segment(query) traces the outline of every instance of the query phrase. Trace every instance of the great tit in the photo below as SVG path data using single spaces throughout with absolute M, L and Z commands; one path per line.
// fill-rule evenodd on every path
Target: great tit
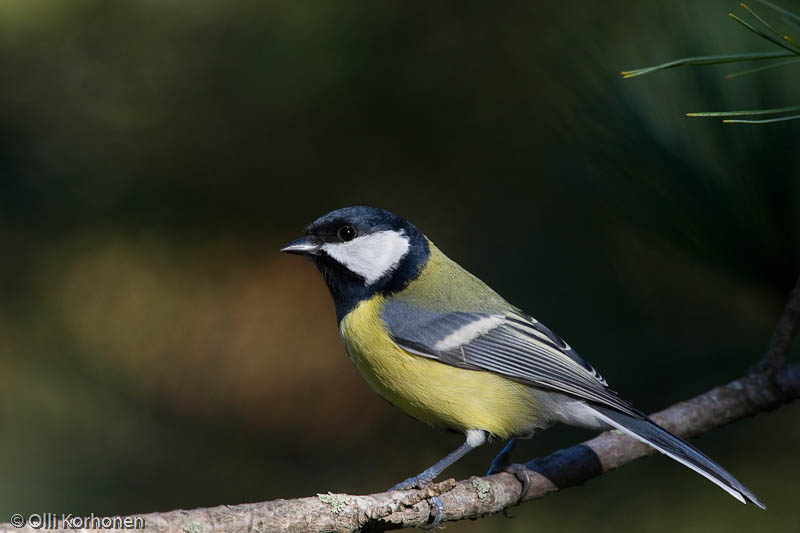
M 737 479 L 697 449 L 662 428 L 614 392 L 598 372 L 569 345 L 546 326 L 508 302 L 480 280 L 448 258 L 412 224 L 395 214 L 374 207 L 358 206 L 334 210 L 308 225 L 304 237 L 290 243 L 280 251 L 309 256 L 321 273 L 333 299 L 340 333 L 348 355 L 362 375 L 378 394 L 411 417 L 435 427 L 463 433 L 466 438 L 460 447 L 426 470 L 393 486 L 393 490 L 425 487 L 446 468 L 491 437 L 511 440 L 493 463 L 489 473 L 504 470 L 514 473 L 523 484 L 520 499 L 528 488 L 527 470 L 509 461 L 515 443 L 556 422 L 595 429 L 615 428 L 645 443 L 712 481 L 737 499 L 765 508 L 758 498 Z M 440 501 L 436 522 L 441 518 Z

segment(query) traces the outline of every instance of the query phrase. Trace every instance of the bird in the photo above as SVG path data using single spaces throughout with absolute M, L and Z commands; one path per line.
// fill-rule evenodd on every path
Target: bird
M 521 481 L 520 501 L 530 485 L 526 467 L 511 462 L 511 453 L 518 442 L 557 422 L 596 430 L 615 429 L 645 443 L 715 483 L 743 504 L 748 501 L 765 510 L 765 506 L 752 492 L 719 465 L 691 445 L 661 427 L 611 389 L 599 372 L 551 329 L 512 304 L 440 251 L 429 238 L 407 220 L 386 210 L 368 206 L 354 206 L 336 209 L 318 218 L 306 228 L 304 236 L 285 245 L 280 251 L 305 256 L 318 268 L 333 299 L 338 326 L 347 354 L 368 384 L 384 399 L 411 417 L 436 428 L 464 434 L 464 444 L 427 469 L 393 486 L 390 491 L 425 487 L 461 457 L 495 437 L 510 442 L 494 460 L 488 473 L 508 471 Z M 432 502 L 434 528 L 441 520 L 443 508 L 437 497 Z

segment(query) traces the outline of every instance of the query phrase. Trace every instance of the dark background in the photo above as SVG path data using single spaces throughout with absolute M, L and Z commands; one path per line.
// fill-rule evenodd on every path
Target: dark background
M 762 354 L 800 264 L 800 122 L 764 126 L 724 126 L 715 119 L 686 119 L 684 112 L 797 105 L 800 67 L 724 81 L 721 76 L 743 66 L 679 69 L 623 82 L 618 72 L 693 54 L 770 50 L 768 45 L 725 17 L 737 2 L 389 2 L 34 1 L 0 3 L 0 403 L 0 523 L 16 512 L 125 514 L 313 495 L 319 492 L 377 492 L 428 466 L 460 443 L 461 437 L 433 431 L 395 411 L 367 387 L 343 352 L 327 290 L 310 264 L 276 251 L 320 214 L 345 205 L 368 204 L 388 208 L 412 220 L 451 257 L 558 332 L 599 368 L 614 387 L 643 410 L 657 410 L 743 374 Z M 741 505 L 710 483 L 663 457 L 650 458 L 517 511 L 516 521 L 499 517 L 447 525 L 449 531 L 798 531 L 799 405 L 794 404 L 703 436 L 695 443 L 750 486 L 770 510 Z M 523 444 L 519 459 L 548 453 L 592 434 L 559 426 Z M 460 461 L 446 473 L 459 478 L 484 472 L 501 444 L 494 443 Z

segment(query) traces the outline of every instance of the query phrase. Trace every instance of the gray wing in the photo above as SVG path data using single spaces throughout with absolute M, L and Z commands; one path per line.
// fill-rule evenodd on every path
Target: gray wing
M 400 302 L 387 302 L 382 311 L 382 317 L 394 341 L 407 351 L 459 367 L 493 372 L 523 382 L 601 404 L 638 417 L 643 415 L 614 392 L 596 370 L 559 337 L 532 317 L 516 312 L 496 314 L 461 312 L 436 312 L 422 309 Z

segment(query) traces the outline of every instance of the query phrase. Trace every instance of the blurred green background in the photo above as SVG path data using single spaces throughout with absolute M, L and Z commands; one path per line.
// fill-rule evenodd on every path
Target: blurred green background
M 403 416 L 369 390 L 343 352 L 327 290 L 312 265 L 276 251 L 316 217 L 342 205 L 373 204 L 411 219 L 447 253 L 516 304 L 551 326 L 599 368 L 615 388 L 643 410 L 657 410 L 743 374 L 762 354 L 800 264 L 800 125 L 732 126 L 682 116 L 685 112 L 797 105 L 800 67 L 723 82 L 722 75 L 740 67 L 674 70 L 623 82 L 618 71 L 694 54 L 769 50 L 768 45 L 725 17 L 738 6 L 732 0 L 657 2 L 235 2 L 142 0 L 125 2 L 12 0 L 0 3 L 0 312 L 0 523 L 16 512 L 125 514 L 313 495 L 319 492 L 375 493 L 423 469 L 462 442 L 459 436 L 435 432 Z M 499 517 L 447 525 L 448 531 L 798 531 L 797 478 L 800 473 L 800 403 L 704 435 L 694 442 L 750 486 L 770 510 L 740 505 L 704 479 L 661 457 L 645 459 L 587 484 L 515 510 L 516 521 Z M 592 434 L 559 426 L 523 444 L 519 460 L 548 453 Z M 484 472 L 501 445 L 497 442 L 471 454 L 446 473 L 459 478 Z

